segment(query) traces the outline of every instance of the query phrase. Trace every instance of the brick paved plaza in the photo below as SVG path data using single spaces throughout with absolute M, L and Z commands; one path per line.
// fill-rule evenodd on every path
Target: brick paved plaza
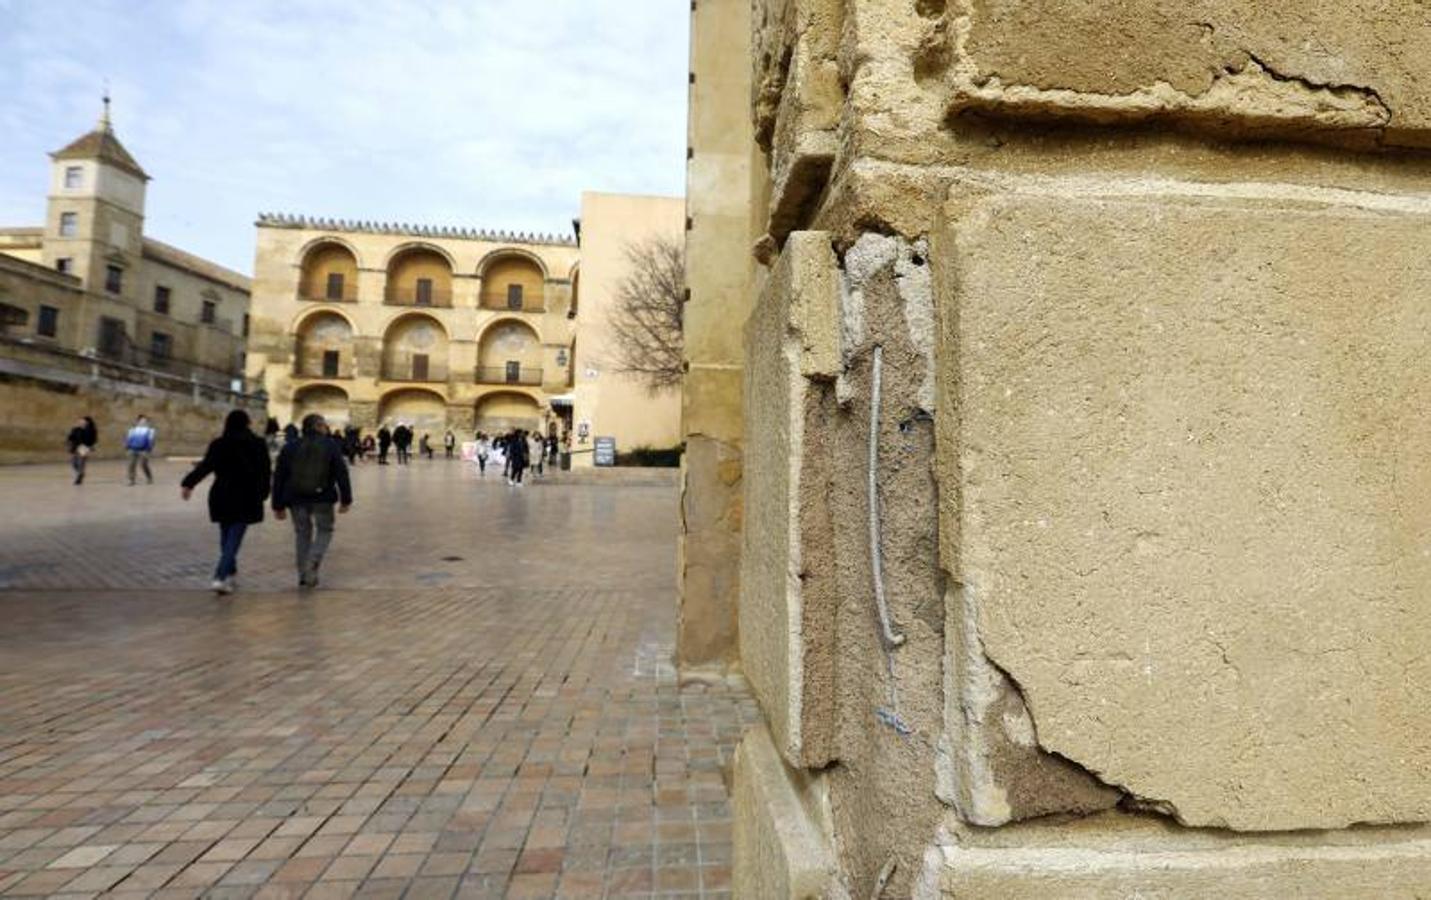
M 674 483 L 619 486 L 547 483 L 516 490 L 441 459 L 404 469 L 363 466 L 354 476 L 358 503 L 340 526 L 320 590 L 302 597 L 294 588 L 289 525 L 271 520 L 251 530 L 240 561 L 239 592 L 222 600 L 205 590 L 218 543 L 199 492 L 188 505 L 177 495 L 184 464 L 159 463 L 154 487 L 126 487 L 118 464 L 96 464 L 86 485 L 73 488 L 61 466 L 0 468 L 0 895 L 163 897 L 725 897 L 729 892 L 730 827 L 723 768 L 754 707 L 743 692 L 726 687 L 678 687 L 670 662 L 674 621 L 676 497 Z

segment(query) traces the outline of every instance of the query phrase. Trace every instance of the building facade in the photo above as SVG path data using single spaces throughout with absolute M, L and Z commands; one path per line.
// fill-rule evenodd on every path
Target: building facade
M 6 340 L 88 357 L 208 385 L 233 388 L 242 375 L 250 286 L 247 277 L 144 235 L 145 197 L 149 176 L 121 144 L 110 123 L 107 99 L 105 113 L 96 128 L 52 154 L 46 221 L 42 226 L 0 228 L 0 327 Z
M 258 219 L 249 375 L 264 384 L 270 399 L 270 413 L 285 423 L 318 411 L 337 424 L 351 423 L 366 431 L 401 420 L 437 438 L 447 429 L 469 437 L 477 430 L 497 432 L 514 428 L 560 432 L 571 417 L 573 285 L 579 256 L 574 238 L 332 221 L 266 214 Z
M 656 230 L 681 235 L 680 199 L 588 194 L 584 199 L 580 246 L 576 237 L 348 222 L 268 214 L 258 219 L 249 377 L 265 385 L 272 415 L 286 423 L 312 411 L 367 431 L 403 420 L 436 439 L 449 428 L 462 437 L 520 428 L 568 438 L 575 466 L 590 466 L 596 436 L 612 436 L 620 447 L 678 444 L 676 395 L 652 396 L 617 370 L 603 341 L 615 287 L 626 274 L 621 242 Z M 582 272 L 589 247 L 594 271 Z

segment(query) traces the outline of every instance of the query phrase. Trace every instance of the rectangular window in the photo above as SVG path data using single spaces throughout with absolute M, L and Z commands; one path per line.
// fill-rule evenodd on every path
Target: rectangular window
M 432 283 L 431 279 L 421 278 L 416 281 L 415 301 L 416 305 L 423 306 L 432 306 Z
M 415 381 L 424 381 L 428 380 L 429 374 L 429 357 L 425 354 L 414 354 L 412 361 L 412 376 Z
M 71 274 L 73 267 L 73 262 L 72 258 L 60 258 L 56 260 L 55 266 L 58 272 L 66 274 Z
M 514 310 L 519 310 L 523 308 L 523 286 L 519 284 L 509 284 L 507 288 L 507 298 L 508 308 Z
M 61 237 L 73 237 L 77 235 L 78 214 L 74 212 L 63 212 L 60 217 L 59 228 L 59 233 Z
M 0 333 L 9 333 L 17 331 L 28 325 L 29 315 L 28 311 L 22 308 L 6 304 L 0 302 Z
M 101 354 L 110 358 L 118 358 L 123 355 L 126 341 L 125 325 L 123 321 L 109 317 L 102 317 L 100 321 L 99 340 L 99 349 Z
M 107 265 L 106 269 L 105 288 L 107 292 L 114 294 L 118 294 L 122 292 L 122 286 L 123 270 L 119 266 L 113 265 Z
M 506 363 L 505 379 L 507 383 L 519 383 L 521 376 L 521 363 L 513 360 Z
M 245 313 L 242 320 L 242 336 L 246 338 L 250 336 L 250 314 Z
M 154 311 L 160 314 L 169 315 L 171 307 L 171 289 L 165 286 L 156 286 L 154 300 Z
M 324 350 L 322 360 L 322 377 L 335 378 L 339 376 L 340 351 L 335 350 Z
M 160 332 L 151 333 L 150 352 L 152 359 L 156 361 L 167 361 L 172 356 L 172 340 L 170 335 Z
M 64 173 L 64 187 L 67 189 L 77 189 L 83 187 L 83 169 L 79 166 L 66 166 Z
M 42 305 L 39 309 L 39 314 L 37 324 L 37 335 L 53 338 L 57 336 L 58 329 L 59 309 L 54 307 Z
M 216 311 L 217 305 L 214 301 L 208 300 L 204 300 L 202 304 L 201 313 L 201 322 L 204 324 L 214 324 L 216 320 Z
M 335 272 L 327 274 L 326 289 L 326 298 L 330 300 L 344 300 L 344 274 Z

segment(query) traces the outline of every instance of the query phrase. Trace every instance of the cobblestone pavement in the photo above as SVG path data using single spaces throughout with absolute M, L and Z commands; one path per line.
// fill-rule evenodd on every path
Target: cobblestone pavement
M 542 483 L 520 490 L 477 478 L 467 465 L 437 461 L 404 469 L 367 467 L 356 473 L 357 506 L 340 523 L 321 589 L 305 596 L 293 589 L 289 527 L 270 521 L 252 531 L 241 557 L 240 592 L 221 600 L 204 590 L 218 543 L 198 493 L 188 505 L 178 498 L 179 462 L 158 465 L 156 486 L 127 487 L 116 464 L 96 464 L 86 485 L 72 488 L 60 467 L 0 468 L 0 895 L 165 897 L 726 897 L 730 887 L 730 822 L 723 768 L 754 708 L 744 691 L 726 687 L 678 687 L 670 663 L 674 618 L 675 488 Z

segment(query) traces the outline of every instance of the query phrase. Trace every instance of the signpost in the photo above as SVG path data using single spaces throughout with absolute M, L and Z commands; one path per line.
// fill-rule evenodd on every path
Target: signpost
M 600 467 L 612 467 L 616 465 L 616 442 L 614 437 L 607 437 L 599 436 L 594 439 L 594 465 Z

